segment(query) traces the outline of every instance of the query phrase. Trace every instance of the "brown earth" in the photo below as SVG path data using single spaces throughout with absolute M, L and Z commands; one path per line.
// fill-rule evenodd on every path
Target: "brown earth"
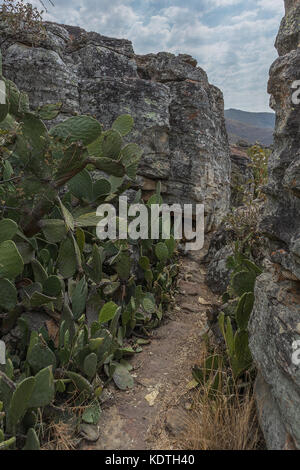
M 176 438 L 184 429 L 184 423 L 190 408 L 189 385 L 192 379 L 191 368 L 199 360 L 204 342 L 203 337 L 207 331 L 207 312 L 211 305 L 217 302 L 216 296 L 212 294 L 205 284 L 205 266 L 202 262 L 206 249 L 196 253 L 191 252 L 180 261 L 180 275 L 178 289 L 174 306 L 161 327 L 153 332 L 153 338 L 150 345 L 144 347 L 142 353 L 136 355 L 132 360 L 133 369 L 132 374 L 136 380 L 134 389 L 124 392 L 117 390 L 112 384 L 107 392 L 111 397 L 104 405 L 103 414 L 100 423 L 100 439 L 94 444 L 87 444 L 82 448 L 98 450 L 150 450 L 176 449 Z

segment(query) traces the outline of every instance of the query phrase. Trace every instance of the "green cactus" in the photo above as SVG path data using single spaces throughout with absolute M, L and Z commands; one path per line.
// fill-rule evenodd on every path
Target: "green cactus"
M 42 370 L 50 366 L 54 368 L 56 367 L 56 359 L 55 355 L 51 349 L 45 344 L 43 344 L 39 341 L 38 343 L 34 345 L 27 356 L 27 361 L 31 368 L 34 374 L 36 374 Z
M 28 407 L 28 404 L 35 386 L 35 377 L 29 377 L 20 382 L 16 387 L 16 388 L 12 395 L 9 407 L 7 418 L 7 425 L 8 431 L 14 434 L 16 427 L 21 420 L 24 416 Z
M 18 230 L 18 226 L 13 220 L 7 219 L 2 219 L 0 222 L 0 244 L 5 241 L 10 240 L 12 240 L 16 234 Z
M 231 281 L 231 284 L 233 289 L 238 296 L 242 296 L 244 293 L 253 292 L 256 279 L 256 274 L 252 271 L 242 271 L 235 273 Z
M 53 275 L 49 277 L 48 277 L 44 283 L 43 284 L 43 292 L 46 296 L 51 297 L 58 297 L 62 291 L 62 285 L 61 281 L 58 276 Z
M 119 132 L 122 136 L 125 136 L 131 132 L 134 124 L 134 122 L 133 118 L 129 115 L 121 115 L 116 119 L 112 125 L 112 129 Z
M 249 293 L 244 293 L 240 299 L 235 313 L 235 317 L 237 325 L 240 330 L 246 330 L 247 328 L 251 313 L 252 313 L 255 298 L 253 292 L 247 292 Z
M 118 308 L 118 306 L 113 302 L 107 302 L 102 308 L 99 314 L 99 320 L 98 320 L 100 324 L 110 322 L 108 321 L 112 320 L 115 315 Z
M 91 379 L 95 376 L 97 369 L 98 359 L 96 354 L 94 353 L 92 353 L 85 357 L 84 362 L 84 367 L 83 365 L 84 372 L 87 376 L 90 380 Z
M 53 127 L 50 131 L 50 135 L 55 138 L 60 140 L 64 143 L 68 143 L 69 144 L 77 142 L 81 142 L 87 146 L 93 142 L 101 135 L 102 131 L 102 127 L 99 122 L 95 119 L 89 116 L 76 116 L 70 118 L 63 122 Z
M 40 107 L 34 112 L 30 111 L 28 97 L 11 82 L 7 81 L 7 104 L 0 108 L 1 147 L 0 152 L 0 199 L 5 202 L 0 218 L 0 314 L 0 332 L 3 324 L 12 328 L 17 322 L 23 336 L 19 345 L 20 357 L 8 358 L 5 369 L 6 381 L 0 376 L 0 394 L 5 410 L 4 430 L 0 436 L 0 447 L 8 448 L 23 441 L 28 430 L 24 449 L 39 449 L 37 434 L 37 408 L 47 408 L 56 399 L 55 394 L 82 392 L 95 401 L 95 409 L 99 407 L 98 398 L 102 390 L 97 372 L 103 367 L 108 377 L 124 390 L 134 385 L 127 366 L 119 364 L 123 356 L 135 354 L 135 349 L 126 345 L 126 340 L 136 326 L 156 327 L 162 316 L 168 292 L 172 285 L 172 274 L 166 263 L 174 254 L 175 244 L 173 239 L 155 245 L 150 241 L 121 240 L 102 242 L 96 238 L 96 227 L 101 218 L 96 215 L 96 208 L 100 203 L 114 201 L 118 195 L 131 187 L 143 152 L 137 144 L 124 145 L 123 138 L 133 129 L 133 119 L 127 114 L 116 119 L 111 129 L 103 132 L 101 123 L 89 116 L 76 116 L 58 124 L 48 130 L 43 120 L 55 119 L 61 111 L 61 104 L 50 104 Z M 45 310 L 50 318 L 38 331 L 32 331 L 25 317 L 21 316 L 24 308 L 28 311 Z M 137 275 L 135 253 L 140 253 L 144 278 Z M 98 316 L 89 328 L 87 318 Z M 14 432 L 17 439 L 5 441 Z M 141 190 L 135 200 L 141 203 Z M 160 188 L 157 201 L 161 201 Z
M 0 243 L 0 279 L 6 278 L 10 279 L 14 279 L 23 272 L 24 267 L 24 263 L 22 257 L 17 248 L 14 242 L 10 240 Z
M 55 394 L 54 380 L 52 370 L 52 365 L 41 370 L 36 374 L 35 379 L 35 384 L 28 403 L 28 408 L 37 408 L 44 407 L 50 404 L 54 400 Z
M 23 450 L 37 451 L 40 450 L 40 443 L 37 435 L 34 429 L 32 428 L 31 427 L 28 431 L 26 438 L 26 442 L 24 447 Z
M 169 256 L 169 251 L 168 246 L 163 242 L 159 242 L 155 247 L 155 253 L 159 261 L 165 262 L 168 260 Z
M 15 286 L 7 279 L 0 279 L 0 307 L 4 308 L 5 310 L 9 311 L 14 309 L 17 303 L 17 290 Z
M 88 286 L 85 277 L 83 277 L 76 286 L 73 292 L 71 297 L 72 309 L 75 320 L 76 319 L 80 318 L 80 317 L 85 311 L 88 292 Z
M 74 244 L 71 238 L 67 238 L 61 243 L 57 261 L 57 265 L 59 273 L 66 279 L 71 278 L 75 274 L 77 269 L 76 254 Z
M 102 178 L 104 179 L 100 179 L 95 182 L 92 187 L 92 200 L 96 200 L 99 198 L 110 194 L 112 189 L 110 182 L 106 179 Z
M 52 104 L 47 104 L 42 106 L 38 108 L 36 112 L 38 117 L 42 120 L 52 120 L 54 119 L 60 114 L 62 106 L 62 103 L 56 103 Z

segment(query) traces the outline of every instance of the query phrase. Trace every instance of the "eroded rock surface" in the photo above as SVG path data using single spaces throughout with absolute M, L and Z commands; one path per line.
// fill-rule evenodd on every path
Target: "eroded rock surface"
M 142 145 L 145 152 L 138 172 L 145 179 L 146 188 L 156 185 L 152 181 L 162 180 L 165 202 L 205 203 L 207 231 L 218 226 L 228 209 L 230 201 L 230 155 L 224 119 L 224 105 L 222 93 L 215 87 L 209 84 L 206 74 L 192 57 L 185 55 L 176 56 L 168 53 L 151 54 L 144 56 L 135 55 L 130 41 L 105 37 L 95 33 L 88 33 L 77 27 L 46 23 L 47 35 L 33 48 L 29 37 L 24 34 L 16 39 L 9 37 L 2 44 L 4 63 L 4 74 L 29 94 L 33 106 L 61 101 L 63 105 L 61 119 L 79 113 L 89 113 L 96 116 L 107 128 L 119 114 L 129 113 L 135 118 L 135 131 L 131 138 Z M 2 29 L 2 40 L 6 37 Z
M 259 277 L 256 286 L 256 300 L 250 326 L 251 337 L 250 342 L 252 352 L 260 373 L 260 385 L 257 389 L 257 400 L 261 415 L 261 424 L 269 448 L 300 448 L 300 365 L 293 363 L 293 343 L 300 340 L 300 174 L 299 170 L 300 154 L 300 106 L 292 102 L 293 82 L 300 79 L 300 1 L 286 0 L 286 15 L 282 22 L 276 42 L 279 57 L 272 66 L 270 72 L 269 90 L 272 106 L 276 113 L 276 123 L 274 151 L 270 159 L 269 170 L 269 183 L 265 190 L 267 197 L 267 203 L 260 229 L 270 238 L 270 256 L 274 270 Z

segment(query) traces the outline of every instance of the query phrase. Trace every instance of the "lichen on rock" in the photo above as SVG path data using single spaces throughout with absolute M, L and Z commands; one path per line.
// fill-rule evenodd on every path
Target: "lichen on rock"
M 143 147 L 144 153 L 138 173 L 147 182 L 161 180 L 163 184 L 164 201 L 172 203 L 205 204 L 206 224 L 207 231 L 216 228 L 227 213 L 230 202 L 230 153 L 225 125 L 223 96 L 220 90 L 209 84 L 206 73 L 197 64 L 196 60 L 185 54 L 175 55 L 168 53 L 151 54 L 143 56 L 135 55 L 130 41 L 105 37 L 97 33 L 88 33 L 81 28 L 51 23 L 45 23 L 46 35 L 33 47 L 25 33 L 15 38 L 0 30 L 3 58 L 3 71 L 6 77 L 12 80 L 23 90 L 28 93 L 34 108 L 46 103 L 63 102 L 60 120 L 78 113 L 95 115 L 105 127 L 109 127 L 117 116 L 124 113 L 132 115 L 135 121 L 134 140 Z

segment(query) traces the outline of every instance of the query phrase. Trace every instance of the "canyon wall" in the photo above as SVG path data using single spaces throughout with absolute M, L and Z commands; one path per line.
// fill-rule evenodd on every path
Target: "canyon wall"
M 129 138 L 143 146 L 144 153 L 138 173 L 141 177 L 141 184 L 147 197 L 155 189 L 156 181 L 161 179 L 165 202 L 188 203 L 205 203 L 206 231 L 211 230 L 218 226 L 229 208 L 230 200 L 230 155 L 224 117 L 224 103 L 221 91 L 209 83 L 206 74 L 192 57 L 185 55 L 176 56 L 169 53 L 163 53 L 138 56 L 134 54 L 131 41 L 108 38 L 96 33 L 88 33 L 76 27 L 46 23 L 46 36 L 33 47 L 26 33 L 14 38 L 0 27 L 0 39 L 3 58 L 3 74 L 12 80 L 24 91 L 28 92 L 33 108 L 45 103 L 63 102 L 61 119 L 79 113 L 95 115 L 107 129 L 119 114 L 128 113 L 135 118 L 135 129 Z
M 282 22 L 276 42 L 279 57 L 271 67 L 268 90 L 271 95 L 271 105 L 276 113 L 275 143 L 269 166 L 269 182 L 265 190 L 267 202 L 263 219 L 261 223 L 261 230 L 270 238 L 270 259 L 269 268 L 257 281 L 255 293 L 256 300 L 250 326 L 251 337 L 250 342 L 252 352 L 260 374 L 256 384 L 256 396 L 262 427 L 269 449 L 300 449 L 300 364 L 298 364 L 300 357 L 300 105 L 292 100 L 294 81 L 300 80 L 300 0 L 285 0 L 286 14 Z

